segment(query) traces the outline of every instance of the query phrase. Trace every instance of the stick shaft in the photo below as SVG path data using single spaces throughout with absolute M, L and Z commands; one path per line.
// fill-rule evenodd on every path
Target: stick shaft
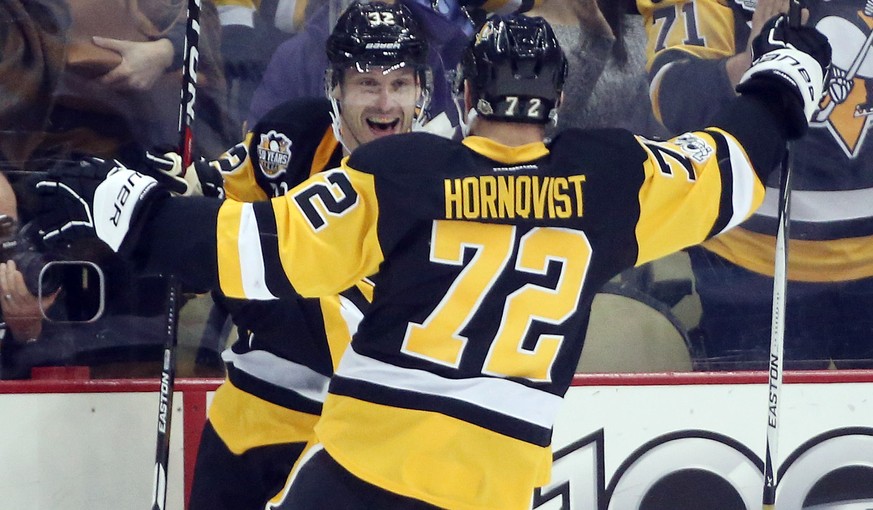
M 167 281 L 167 325 L 165 345 L 163 355 L 157 425 L 157 433 L 152 506 L 152 510 L 165 510 L 166 506 L 173 400 L 176 366 L 176 349 L 178 334 L 179 286 L 174 276 L 168 276 Z M 193 140 L 192 127 L 194 120 L 194 107 L 196 99 L 197 69 L 199 58 L 200 17 L 201 0 L 188 0 L 183 65 L 183 81 L 180 95 L 179 130 L 179 152 L 182 158 L 182 172 L 186 170 L 193 160 Z
M 793 144 L 789 143 L 784 154 L 779 186 L 779 195 L 778 228 L 776 237 L 771 326 L 771 340 L 769 348 L 767 422 L 764 462 L 764 482 L 762 500 L 764 510 L 771 510 L 775 508 L 778 475 L 777 460 L 781 395 L 783 374 L 785 322 L 788 274 L 791 178 L 792 163 L 791 158 Z M 790 0 L 788 16 L 788 23 L 793 29 L 801 26 L 801 6 L 799 0 Z
M 791 150 L 790 143 L 784 157 L 779 193 L 779 223 L 776 240 L 771 328 L 771 338 L 769 354 L 768 380 L 769 384 L 767 407 L 767 429 L 764 462 L 764 484 L 762 501 L 765 510 L 774 508 L 778 478 L 778 473 L 776 468 L 782 382 L 783 371 L 785 320 L 787 291 L 788 247 L 790 217 L 791 163 L 790 156 Z
M 170 438 L 173 410 L 173 399 L 176 365 L 176 348 L 178 335 L 179 287 L 175 277 L 170 276 L 166 278 L 167 290 L 167 311 L 166 334 L 160 385 L 157 427 L 157 435 L 153 492 L 152 510 L 165 510 L 166 504 L 170 442 Z
M 201 0 L 188 0 L 188 8 L 185 41 L 185 50 L 183 64 L 183 78 L 178 127 L 180 139 L 179 151 L 183 161 L 183 173 L 191 163 L 193 155 L 193 140 L 192 127 L 194 120 L 194 107 L 196 99 L 197 70 L 199 59 L 200 18 Z

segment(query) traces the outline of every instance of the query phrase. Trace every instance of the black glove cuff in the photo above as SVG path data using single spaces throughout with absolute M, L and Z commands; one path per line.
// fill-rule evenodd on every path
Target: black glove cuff
M 159 209 L 161 205 L 170 195 L 169 190 L 159 182 L 149 193 L 150 196 L 148 200 L 142 202 L 136 211 L 124 240 L 119 247 L 118 254 L 124 258 L 133 261 L 135 265 L 139 265 L 137 261 L 142 249 L 141 245 L 146 245 L 151 241 L 148 239 L 144 239 L 142 235 L 144 229 L 147 224 L 150 217 Z
M 804 102 L 795 86 L 791 85 L 772 75 L 762 73 L 753 76 L 736 87 L 737 92 L 744 94 L 753 94 L 759 97 L 768 104 L 784 125 L 788 139 L 792 140 L 802 137 L 808 129 L 808 122 L 804 113 Z

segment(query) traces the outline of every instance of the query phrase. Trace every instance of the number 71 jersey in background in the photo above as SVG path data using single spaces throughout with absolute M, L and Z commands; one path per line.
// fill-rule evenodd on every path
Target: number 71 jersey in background
M 460 143 L 421 133 L 389 137 L 360 147 L 340 168 L 314 176 L 282 197 L 262 204 L 224 203 L 218 217 L 219 279 L 227 295 L 267 299 L 295 290 L 305 297 L 334 293 L 369 275 L 375 283 L 373 302 L 335 373 L 316 433 L 329 453 L 356 476 L 386 489 L 454 509 L 474 493 L 481 508 L 514 508 L 549 478 L 551 428 L 578 361 L 592 299 L 601 285 L 619 272 L 695 244 L 742 222 L 763 199 L 763 188 L 743 147 L 728 133 L 714 128 L 662 141 L 647 140 L 622 130 L 566 131 L 551 142 L 510 147 L 473 135 Z M 478 486 L 485 479 L 502 481 L 496 485 Z

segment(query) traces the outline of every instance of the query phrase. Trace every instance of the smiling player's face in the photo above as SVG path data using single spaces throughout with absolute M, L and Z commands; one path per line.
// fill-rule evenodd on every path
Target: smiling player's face
M 373 67 L 364 73 L 350 68 L 344 73 L 342 85 L 337 90 L 337 98 L 341 106 L 342 132 L 345 143 L 351 151 L 361 144 L 386 136 L 408 132 L 411 128 L 419 91 L 415 72 L 409 68 L 403 68 L 384 73 L 384 68 Z

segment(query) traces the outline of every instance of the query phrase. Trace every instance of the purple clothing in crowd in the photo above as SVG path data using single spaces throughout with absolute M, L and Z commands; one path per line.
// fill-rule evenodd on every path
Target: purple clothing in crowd
M 327 4 L 315 12 L 301 32 L 283 43 L 274 52 L 260 84 L 253 95 L 246 124 L 251 129 L 260 118 L 275 107 L 291 99 L 324 95 L 324 73 L 328 66 L 325 45 L 329 35 L 328 24 L 329 9 Z M 472 24 L 454 0 L 440 2 L 435 9 L 430 0 L 401 0 L 411 11 L 426 33 L 431 46 L 429 60 L 434 78 L 434 89 L 428 113 L 431 118 L 442 112 L 446 113 L 453 124 L 457 126 L 457 116 L 445 70 L 456 68 L 468 40 L 473 32 Z

